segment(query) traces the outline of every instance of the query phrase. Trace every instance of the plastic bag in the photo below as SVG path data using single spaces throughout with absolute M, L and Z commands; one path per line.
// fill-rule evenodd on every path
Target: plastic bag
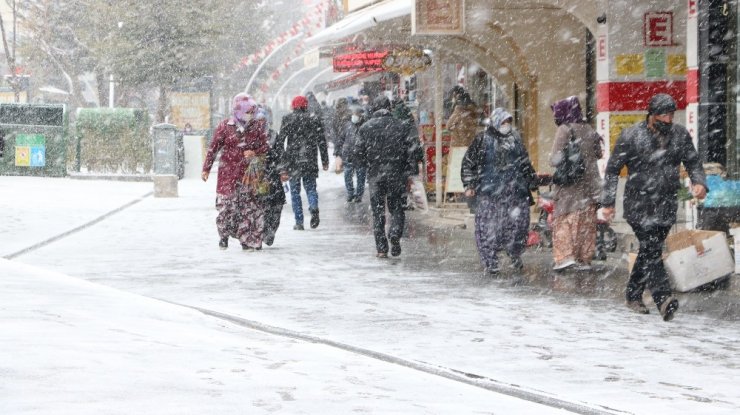
M 424 212 L 428 211 L 428 201 L 425 187 L 420 176 L 412 176 L 409 178 L 410 182 L 409 187 L 409 194 L 413 202 L 415 209 L 418 209 Z
M 242 180 L 243 184 L 253 189 L 258 196 L 263 196 L 268 194 L 270 189 L 270 184 L 266 177 L 265 171 L 266 167 L 265 162 L 265 158 L 261 156 L 259 157 L 255 156 L 249 162 Z

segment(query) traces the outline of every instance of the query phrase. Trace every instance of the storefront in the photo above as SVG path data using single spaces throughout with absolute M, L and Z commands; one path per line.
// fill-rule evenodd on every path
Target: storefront
M 437 169 L 436 157 L 435 100 L 434 102 L 435 75 L 434 71 L 419 72 L 413 76 L 410 83 L 412 87 L 408 93 L 419 124 L 419 134 L 425 153 L 424 172 L 425 187 L 430 194 L 435 192 L 437 170 L 441 172 L 442 188 L 446 196 L 444 201 L 453 201 L 462 199 L 458 194 L 464 191 L 459 175 L 459 169 L 466 147 L 452 142 L 452 133 L 446 128 L 455 106 L 451 94 L 453 87 L 458 86 L 464 88 L 475 104 L 478 132 L 483 130 L 485 121 L 494 107 L 509 108 L 510 100 L 493 78 L 476 63 L 452 63 L 440 64 L 441 82 L 443 93 L 442 114 L 442 136 L 441 143 L 442 159 L 441 168 Z
M 740 17 L 737 0 L 708 0 L 702 1 L 688 0 L 688 40 L 687 54 L 689 58 L 688 91 L 689 110 L 687 116 L 687 124 L 695 133 L 695 140 L 701 158 L 707 171 L 710 191 L 704 202 L 697 207 L 696 224 L 699 228 L 726 231 L 734 223 L 740 223 L 740 151 L 737 135 L 740 130 L 739 104 L 740 72 L 740 37 L 736 34 L 740 26 Z

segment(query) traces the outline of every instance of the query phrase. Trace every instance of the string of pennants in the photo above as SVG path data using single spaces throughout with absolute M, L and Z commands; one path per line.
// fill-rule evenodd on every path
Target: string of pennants
M 323 17 L 324 13 L 327 9 L 327 4 L 332 0 L 327 0 L 319 3 L 313 7 L 299 20 L 293 24 L 291 28 L 272 39 L 259 50 L 241 59 L 235 68 L 235 72 L 244 68 L 258 63 L 270 54 L 273 50 L 300 33 L 304 32 L 306 36 L 311 37 L 311 30 L 323 28 Z
M 297 44 L 292 51 L 284 60 L 270 75 L 266 80 L 262 82 L 258 88 L 263 94 L 267 92 L 272 84 L 279 79 L 283 72 L 288 69 L 292 61 L 296 58 L 300 56 L 303 50 L 304 46 L 303 40 L 300 40 Z

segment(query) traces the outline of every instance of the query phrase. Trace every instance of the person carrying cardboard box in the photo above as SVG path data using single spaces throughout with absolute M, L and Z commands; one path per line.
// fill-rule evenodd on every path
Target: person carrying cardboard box
M 648 288 L 664 321 L 670 321 L 678 308 L 678 301 L 672 294 L 668 277 L 662 259 L 662 247 L 671 227 L 675 223 L 678 204 L 677 194 L 680 187 L 679 165 L 683 164 L 690 177 L 692 185 L 691 190 L 693 196 L 702 200 L 706 195 L 706 179 L 699 157 L 688 132 L 684 126 L 672 122 L 677 106 L 675 100 L 668 94 L 659 93 L 653 96 L 648 103 L 646 120 L 625 129 L 621 133 L 607 163 L 604 188 L 600 201 L 605 219 L 610 220 L 614 217 L 617 187 L 620 170 L 626 166 L 628 174 L 623 203 L 624 207 L 624 217 L 632 228 L 639 242 L 639 251 L 626 288 L 627 306 L 634 311 L 644 314 L 650 313 L 642 300 L 643 291 Z

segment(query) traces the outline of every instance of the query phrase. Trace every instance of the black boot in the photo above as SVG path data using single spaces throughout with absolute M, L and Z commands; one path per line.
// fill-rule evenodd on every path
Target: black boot
M 674 317 L 675 312 L 676 312 L 679 306 L 679 302 L 675 297 L 669 296 L 663 301 L 659 307 L 659 310 L 662 316 L 664 321 L 671 321 Z
M 390 241 L 391 246 L 391 250 L 390 251 L 392 256 L 396 257 L 400 255 L 401 254 L 401 250 L 400 239 L 396 238 L 391 238 Z
M 228 247 L 228 237 L 224 238 L 221 238 L 219 241 L 219 248 L 223 250 L 227 249 Z
M 272 246 L 275 237 L 275 233 L 271 231 L 267 232 L 266 233 L 263 240 L 263 242 L 268 246 Z
M 317 209 L 311 209 L 310 211 L 311 217 L 310 222 L 310 226 L 312 229 L 317 228 L 320 222 L 319 217 L 319 210 Z

